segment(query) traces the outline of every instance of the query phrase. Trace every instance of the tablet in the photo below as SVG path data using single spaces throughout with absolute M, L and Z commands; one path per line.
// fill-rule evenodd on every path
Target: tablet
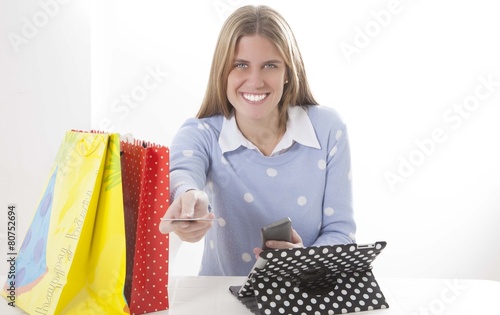
M 352 244 L 320 246 L 300 248 L 267 250 L 261 253 L 258 260 L 243 285 L 230 287 L 230 291 L 255 314 L 316 314 L 335 314 L 385 308 L 389 307 L 381 290 L 372 272 L 372 263 L 385 247 L 387 242 L 378 242 L 364 245 Z

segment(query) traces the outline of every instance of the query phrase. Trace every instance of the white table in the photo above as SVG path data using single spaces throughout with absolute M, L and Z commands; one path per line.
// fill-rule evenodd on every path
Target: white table
M 363 312 L 360 314 L 397 315 L 430 315 L 434 314 L 447 315 L 463 315 L 500 314 L 500 307 L 497 303 L 500 298 L 500 282 L 485 280 L 439 279 L 399 279 L 378 278 L 377 280 L 389 304 L 390 309 Z M 170 279 L 170 310 L 152 313 L 158 315 L 191 315 L 195 314 L 214 315 L 240 315 L 251 314 L 228 290 L 229 286 L 243 284 L 245 277 L 180 277 Z M 20 315 L 25 314 L 22 310 L 8 306 L 7 300 L 0 298 L 0 315 Z
M 420 315 L 443 314 L 463 315 L 500 314 L 500 307 L 497 302 L 500 298 L 500 282 L 484 280 L 437 279 L 387 279 L 381 278 L 377 280 L 389 304 L 389 309 L 361 312 L 361 314 L 398 315 Z M 242 284 L 245 278 L 235 277 L 188 277 L 177 279 L 171 289 L 171 307 L 168 315 L 215 314 L 220 315 L 251 314 L 228 290 L 229 286 Z

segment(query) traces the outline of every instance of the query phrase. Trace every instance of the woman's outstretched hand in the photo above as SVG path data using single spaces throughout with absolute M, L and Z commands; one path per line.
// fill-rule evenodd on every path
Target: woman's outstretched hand
M 208 207 L 208 196 L 203 190 L 188 190 L 179 197 L 175 199 L 166 212 L 163 218 L 166 219 L 191 219 L 195 218 L 208 219 L 214 219 L 214 214 L 209 212 Z M 196 242 L 202 239 L 211 227 L 213 222 L 211 221 L 171 221 L 161 220 L 159 227 L 161 233 L 166 234 L 172 232 L 176 233 L 181 240 L 189 242 Z

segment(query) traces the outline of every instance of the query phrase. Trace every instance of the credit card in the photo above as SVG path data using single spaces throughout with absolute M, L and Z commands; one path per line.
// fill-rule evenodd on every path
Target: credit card
M 165 218 L 160 219 L 163 221 L 178 222 L 186 222 L 211 221 L 217 221 L 217 219 L 201 218 Z

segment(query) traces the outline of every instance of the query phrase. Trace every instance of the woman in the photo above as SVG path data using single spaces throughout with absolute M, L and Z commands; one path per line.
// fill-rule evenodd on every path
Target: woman
M 317 105 L 309 88 L 301 56 L 292 32 L 286 21 L 274 10 L 265 6 L 245 6 L 235 11 L 226 21 L 221 30 L 214 55 L 208 84 L 204 100 L 196 118 L 188 119 L 176 134 L 171 145 L 171 195 L 173 201 L 164 218 L 191 218 L 218 219 L 214 221 L 180 222 L 161 221 L 160 229 L 163 233 L 175 232 L 183 241 L 196 242 L 205 237 L 205 246 L 200 275 L 245 276 L 250 271 L 261 250 L 260 227 L 289 216 L 293 222 L 292 242 L 268 241 L 265 246 L 272 248 L 287 248 L 318 245 L 329 245 L 353 242 L 356 226 L 353 218 L 350 173 L 350 154 L 345 125 L 334 109 Z

